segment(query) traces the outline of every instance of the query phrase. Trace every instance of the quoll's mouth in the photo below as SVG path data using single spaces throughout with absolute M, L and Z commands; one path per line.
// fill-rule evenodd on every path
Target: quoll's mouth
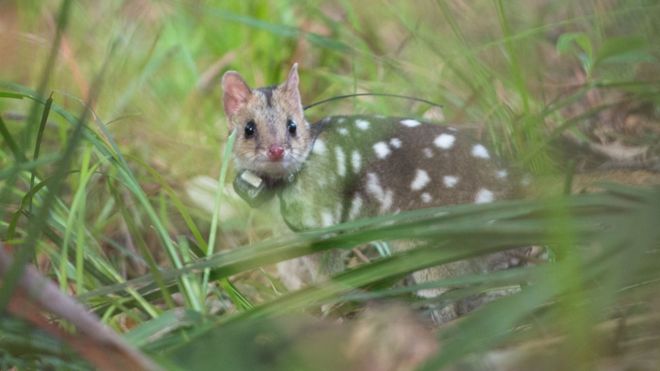
M 282 178 L 288 176 L 290 173 L 295 171 L 297 167 L 295 161 L 294 162 L 290 156 L 284 156 L 283 158 L 276 160 L 271 160 L 267 157 L 253 162 L 250 170 L 260 174 L 275 178 Z

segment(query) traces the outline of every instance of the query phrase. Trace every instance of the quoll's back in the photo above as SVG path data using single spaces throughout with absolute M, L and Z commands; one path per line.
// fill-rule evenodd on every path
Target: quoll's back
M 333 116 L 312 125 L 313 146 L 310 154 L 291 187 L 284 188 L 281 195 L 283 215 L 290 226 L 297 230 L 330 225 L 364 217 L 415 209 L 462 203 L 484 203 L 511 197 L 514 190 L 507 170 L 494 158 L 487 147 L 475 139 L 469 132 L 452 127 L 425 123 L 413 119 L 367 116 Z

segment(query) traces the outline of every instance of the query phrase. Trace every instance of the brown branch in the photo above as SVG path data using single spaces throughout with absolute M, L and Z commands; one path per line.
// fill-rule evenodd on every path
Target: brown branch
M 7 308 L 10 314 L 29 322 L 68 344 L 84 358 L 97 368 L 105 370 L 160 370 L 158 366 L 137 350 L 128 345 L 120 336 L 104 324 L 81 304 L 71 297 L 59 291 L 57 286 L 31 266 L 27 265 Z M 58 327 L 48 322 L 42 312 L 60 317 L 75 326 L 78 332 L 74 335 L 65 332 Z M 0 275 L 4 276 L 13 263 L 13 259 L 0 242 Z M 0 285 L 5 284 L 0 280 Z

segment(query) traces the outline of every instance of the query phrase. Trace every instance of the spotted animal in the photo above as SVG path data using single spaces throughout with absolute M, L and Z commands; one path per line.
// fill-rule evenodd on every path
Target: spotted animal
M 303 113 L 298 84 L 297 66 L 293 65 L 285 83 L 272 87 L 251 89 L 237 72 L 228 72 L 223 76 L 224 106 L 230 130 L 236 130 L 238 136 L 233 155 L 239 174 L 252 174 L 268 188 L 277 190 L 283 219 L 294 232 L 328 226 L 361 218 L 423 208 L 466 203 L 486 203 L 513 197 L 517 183 L 513 180 L 508 169 L 496 158 L 486 144 L 478 140 L 468 130 L 423 121 L 408 117 L 391 117 L 359 115 L 326 117 L 313 124 L 308 123 Z M 327 259 L 315 255 L 280 263 L 278 267 L 283 282 L 291 289 L 297 289 L 307 284 L 314 283 L 341 269 L 341 264 L 323 264 Z M 475 259 L 417 272 L 413 275 L 416 281 L 421 282 L 492 269 L 482 260 Z M 422 296 L 438 296 L 443 290 L 420 290 Z M 410 248 L 408 243 L 394 245 L 395 250 Z M 453 308 L 444 320 L 457 314 Z
M 281 203 L 286 222 L 294 231 L 327 226 L 360 218 L 422 208 L 465 203 L 485 203 L 512 197 L 517 188 L 509 178 L 509 172 L 491 153 L 484 144 L 476 140 L 470 132 L 451 127 L 405 118 L 365 116 L 331 116 L 311 125 L 311 150 L 294 181 L 282 190 Z

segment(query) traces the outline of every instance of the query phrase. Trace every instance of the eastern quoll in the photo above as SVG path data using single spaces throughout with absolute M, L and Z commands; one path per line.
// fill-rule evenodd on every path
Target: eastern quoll
M 295 63 L 286 81 L 277 86 L 251 89 L 237 72 L 227 71 L 222 79 L 224 107 L 230 130 L 238 130 L 233 152 L 238 172 L 235 189 L 250 202 L 259 197 L 249 192 L 255 189 L 276 190 L 279 195 L 282 217 L 294 231 L 331 225 L 360 218 L 415 209 L 465 203 L 485 203 L 512 197 L 516 188 L 507 169 L 501 165 L 487 146 L 476 140 L 464 129 L 427 123 L 411 118 L 398 118 L 378 116 L 339 116 L 327 117 L 314 124 L 309 124 L 305 118 L 298 87 L 299 78 Z M 335 258 L 328 260 L 317 255 L 300 258 L 278 264 L 278 270 L 283 282 L 289 289 L 297 289 L 306 284 L 317 282 L 342 268 L 335 252 Z M 424 270 L 413 274 L 414 280 L 420 282 L 497 269 L 519 260 L 519 252 L 502 253 Z M 446 321 L 467 310 L 473 304 L 464 303 L 441 310 L 435 320 Z M 432 297 L 441 294 L 443 289 L 421 290 L 419 295 Z M 404 249 L 411 244 L 394 243 L 394 250 Z

